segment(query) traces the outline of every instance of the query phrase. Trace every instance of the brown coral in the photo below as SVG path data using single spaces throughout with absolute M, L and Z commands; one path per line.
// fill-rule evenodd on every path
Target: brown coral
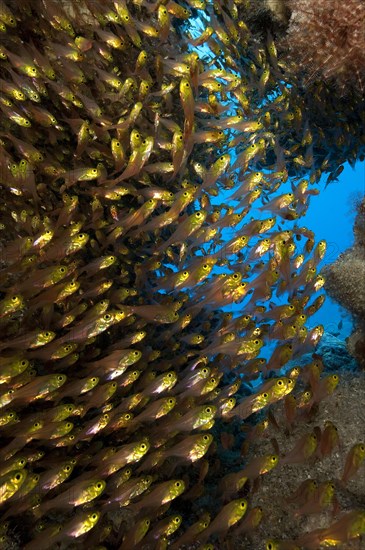
M 333 298 L 350 312 L 354 318 L 355 330 L 348 340 L 347 344 L 349 352 L 362 364 L 365 365 L 364 359 L 365 341 L 365 244 L 364 236 L 365 218 L 364 205 L 365 207 L 365 197 L 357 205 L 357 214 L 354 224 L 354 233 L 355 241 L 354 246 L 345 251 L 333 264 L 325 267 L 324 272 L 326 279 L 326 283 L 325 287 L 329 295 Z
M 341 0 L 289 0 L 289 5 L 292 12 L 287 35 L 287 44 L 291 53 L 292 60 L 298 65 L 305 75 L 305 84 L 318 78 L 323 78 L 327 80 L 334 80 L 341 94 L 345 95 L 353 89 L 363 94 L 365 86 L 365 3 L 361 0 L 349 0 L 345 2 Z

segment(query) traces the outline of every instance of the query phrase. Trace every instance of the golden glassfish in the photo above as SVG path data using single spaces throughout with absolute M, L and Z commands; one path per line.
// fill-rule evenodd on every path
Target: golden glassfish
M 226 532 L 231 527 L 241 520 L 247 509 L 247 500 L 243 499 L 237 499 L 231 501 L 223 507 L 207 528 L 199 534 L 199 541 L 203 542 L 213 534 L 218 534 Z

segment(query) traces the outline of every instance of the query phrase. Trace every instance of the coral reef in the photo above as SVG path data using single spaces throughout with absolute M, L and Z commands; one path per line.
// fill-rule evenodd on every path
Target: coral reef
M 0 2 L 0 224 L 0 545 L 27 550 L 79 548 L 137 550 L 237 547 L 242 540 L 246 547 L 292 548 L 326 544 L 330 535 L 349 548 L 364 534 L 362 497 L 341 500 L 341 511 L 324 523 L 298 524 L 292 514 L 289 530 L 271 524 L 262 493 L 270 494 L 270 472 L 308 471 L 338 450 L 334 431 L 315 417 L 335 398 L 339 375 L 327 372 L 315 351 L 325 330 L 310 320 L 322 304 L 324 279 L 319 270 L 327 245 L 300 223 L 312 196 L 320 192 L 322 174 L 334 179 L 344 161 L 356 162 L 364 154 L 363 109 L 356 101 L 344 101 L 325 80 L 303 89 L 297 69 L 290 66 L 270 32 L 257 32 L 249 0 L 168 2 L 23 0 Z M 354 429 L 356 448 L 343 450 L 335 484 L 350 488 L 362 465 L 362 443 Z M 335 500 L 331 481 L 322 477 L 329 499 L 315 503 L 320 512 Z M 294 449 L 285 448 L 288 432 Z
M 323 270 L 326 280 L 325 286 L 328 294 L 342 306 L 349 311 L 353 318 L 354 322 L 354 331 L 348 340 L 348 347 L 353 356 L 365 367 L 365 265 L 365 264 L 365 197 L 357 203 L 357 214 L 354 224 L 354 245 L 340 255 L 335 262 L 326 266 Z
M 355 91 L 363 96 L 365 88 L 365 3 L 361 0 L 352 0 L 345 2 L 338 0 L 289 0 L 291 15 L 287 36 L 287 43 L 297 64 L 304 70 L 306 83 L 321 78 L 334 81 L 337 88 L 342 94 L 347 95 Z

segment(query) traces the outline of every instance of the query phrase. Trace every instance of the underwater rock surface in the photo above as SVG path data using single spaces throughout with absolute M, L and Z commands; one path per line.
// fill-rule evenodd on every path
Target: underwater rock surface
M 348 339 L 347 343 L 349 351 L 358 361 L 364 368 L 365 364 L 365 256 L 365 199 L 359 199 L 357 206 L 357 214 L 354 223 L 354 245 L 340 255 L 336 261 L 324 268 L 323 272 L 326 278 L 325 286 L 328 294 L 350 313 L 353 319 L 354 325 L 354 332 Z
M 316 349 L 316 353 L 321 357 L 326 371 L 331 372 L 331 371 L 349 373 L 359 371 L 359 365 L 357 362 L 348 351 L 346 342 L 328 332 L 325 331 Z M 312 356 L 308 354 L 300 357 L 298 360 L 290 361 L 287 366 L 288 368 L 292 368 L 296 365 L 301 367 L 309 362 Z

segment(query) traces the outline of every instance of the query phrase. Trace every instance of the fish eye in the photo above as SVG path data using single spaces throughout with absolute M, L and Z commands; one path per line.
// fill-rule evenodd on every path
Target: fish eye
M 176 488 L 178 488 L 182 485 L 181 484 L 180 482 L 176 482 L 175 485 Z
M 20 465 L 22 465 L 26 463 L 25 459 L 21 459 L 19 462 Z
M 14 302 L 16 302 L 18 300 L 17 296 L 14 296 L 10 299 Z
M 41 423 L 40 422 L 36 422 L 33 424 L 33 428 L 37 428 L 41 427 Z
M 211 407 L 206 407 L 205 412 L 209 414 L 211 411 L 212 410 Z
M 22 474 L 16 474 L 15 476 L 15 480 L 18 481 L 20 480 L 22 476 L 20 475 Z
M 283 385 L 283 381 L 282 380 L 278 380 L 277 383 L 279 386 Z
M 91 378 L 91 382 L 96 382 L 97 379 L 94 377 L 95 378 Z
M 10 418 L 11 418 L 15 417 L 15 413 L 11 412 L 8 414 L 9 419 Z
M 98 482 L 96 486 L 99 490 L 102 486 L 102 483 L 99 482 L 99 484 Z
M 208 435 L 204 435 L 203 438 L 204 441 L 208 441 L 209 440 L 209 436 Z
M 140 448 L 141 450 L 145 450 L 147 448 L 146 444 L 141 444 Z
M 97 519 L 97 514 L 93 513 L 95 514 L 92 514 L 91 518 L 93 519 Z
M 265 399 L 268 398 L 268 393 L 265 392 L 262 394 Z
M 106 322 L 107 321 L 111 319 L 111 315 L 109 314 L 105 314 L 103 318 Z
M 64 376 L 62 375 L 61 375 L 57 377 L 58 382 L 59 381 L 63 381 L 64 380 Z
M 259 340 L 255 340 L 254 343 L 256 345 L 257 345 L 261 342 Z
M 67 472 L 71 470 L 71 466 L 67 466 L 63 469 Z

